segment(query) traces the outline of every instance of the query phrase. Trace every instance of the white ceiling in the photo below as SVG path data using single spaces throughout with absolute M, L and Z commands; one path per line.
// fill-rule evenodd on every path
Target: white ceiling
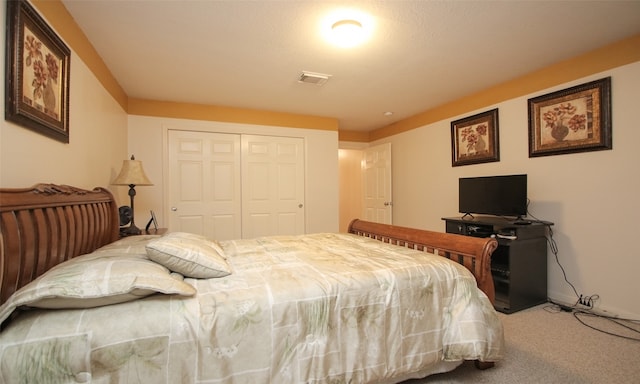
M 442 104 L 640 32 L 640 1 L 508 1 L 273 1 L 61 0 L 90 40 L 128 96 L 135 98 L 257 109 L 338 118 L 341 130 L 367 131 L 379 128 Z M 320 29 L 324 18 L 338 8 L 358 9 L 370 15 L 374 23 L 373 36 L 363 46 L 350 49 L 332 47 L 321 38 Z M 301 70 L 333 75 L 323 86 L 297 82 Z M 386 111 L 395 112 L 391 117 L 383 116 Z

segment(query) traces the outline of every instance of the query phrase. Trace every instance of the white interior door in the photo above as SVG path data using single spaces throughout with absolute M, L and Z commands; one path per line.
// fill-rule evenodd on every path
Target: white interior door
M 368 148 L 364 150 L 363 172 L 363 216 L 365 220 L 381 223 L 392 224 L 392 189 L 391 178 L 392 174 L 391 167 L 391 142 L 377 146 Z
M 169 162 L 169 174 L 170 230 L 200 234 L 212 239 L 236 239 L 241 237 L 241 154 L 240 135 L 176 130 L 168 130 Z
M 304 139 L 300 138 L 280 137 L 253 135 L 242 135 L 242 238 L 252 238 L 261 236 L 301 234 L 305 233 L 304 180 Z

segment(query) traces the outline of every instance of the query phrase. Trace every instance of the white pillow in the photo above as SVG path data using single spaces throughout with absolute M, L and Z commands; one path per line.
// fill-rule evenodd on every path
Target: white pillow
M 227 258 L 222 248 L 218 242 L 214 240 L 210 240 L 204 236 L 196 234 L 184 232 L 170 232 L 164 237 L 187 239 L 189 239 L 197 241 L 204 246 L 210 247 L 217 253 L 226 260 Z
M 164 266 L 170 270 L 181 274 L 186 277 L 199 278 L 214 278 L 226 276 L 231 274 L 231 270 L 224 257 L 219 254 L 215 249 L 202 241 L 203 240 L 184 237 L 168 235 L 158 239 L 150 241 L 146 246 L 147 254 L 150 260 L 154 261 Z
M 0 308 L 0 324 L 17 308 L 21 306 L 44 308 L 88 308 L 113 304 L 135 300 L 156 293 L 173 294 L 192 296 L 196 292 L 194 288 L 183 281 L 183 277 L 177 274 L 172 274 L 164 267 L 144 258 L 134 255 L 111 256 L 104 258 L 95 258 L 95 254 L 87 254 L 67 261 L 58 265 L 14 293 Z
M 92 253 L 101 253 L 101 257 L 103 253 L 107 253 L 110 255 L 137 254 L 146 255 L 145 245 L 151 240 L 159 238 L 159 235 L 140 235 L 136 236 L 130 236 L 124 237 L 114 242 L 108 244 L 97 249 Z

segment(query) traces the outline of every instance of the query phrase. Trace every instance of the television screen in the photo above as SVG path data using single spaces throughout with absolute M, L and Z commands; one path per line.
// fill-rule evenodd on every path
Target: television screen
M 520 174 L 518 175 L 495 176 L 462 178 L 459 179 L 459 212 L 465 214 L 484 214 L 500 216 L 516 216 L 514 217 L 526 216 L 527 212 L 527 174 Z

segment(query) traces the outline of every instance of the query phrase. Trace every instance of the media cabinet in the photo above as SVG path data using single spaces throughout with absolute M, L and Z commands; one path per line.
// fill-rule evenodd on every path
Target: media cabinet
M 446 232 L 477 237 L 495 237 L 499 245 L 492 255 L 491 260 L 491 268 L 495 286 L 495 309 L 504 313 L 511 313 L 543 303 L 547 301 L 547 228 L 554 223 L 543 221 L 531 221 L 527 224 L 514 224 L 519 221 L 499 217 L 485 216 L 450 217 L 442 218 L 446 224 Z

